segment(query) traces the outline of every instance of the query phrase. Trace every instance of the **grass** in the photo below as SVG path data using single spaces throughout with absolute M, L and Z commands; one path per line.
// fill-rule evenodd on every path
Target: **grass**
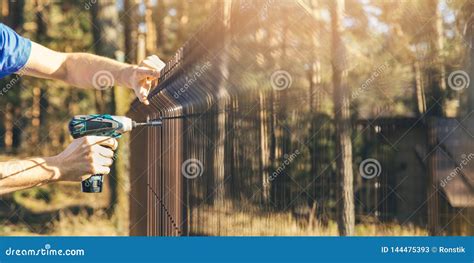
M 109 194 L 106 192 L 96 195 L 84 194 L 78 188 L 77 184 L 60 183 L 60 184 L 49 185 L 17 192 L 7 197 L 2 197 L 0 216 L 0 235 L 5 236 L 52 235 L 66 236 L 70 235 L 99 236 L 105 235 L 108 236 L 125 235 L 129 233 L 122 233 L 116 229 L 116 219 L 108 215 Z
M 337 224 L 330 220 L 325 226 L 316 220 L 311 225 L 308 218 L 297 217 L 290 212 L 262 212 L 257 210 L 245 211 L 234 208 L 230 205 L 218 207 L 214 206 L 200 207 L 199 211 L 195 210 L 192 214 L 194 223 L 191 229 L 193 234 L 211 236 L 215 235 L 230 236 L 338 236 Z M 25 204 L 26 210 L 31 209 L 35 212 L 28 214 L 20 211 L 21 216 L 16 220 L 10 221 L 6 220 L 0 226 L 0 236 L 19 236 L 42 235 L 67 236 L 110 236 L 124 235 L 128 233 L 120 233 L 117 229 L 115 222 L 117 221 L 114 217 L 110 218 L 104 209 L 99 207 L 93 208 L 80 206 L 74 210 L 69 207 L 61 207 L 57 204 L 48 205 L 33 198 L 21 194 L 19 202 Z M 363 236 L 424 236 L 428 234 L 426 230 L 412 225 L 402 226 L 396 222 L 388 223 L 371 223 L 358 223 L 355 229 L 356 235 Z M 51 198 L 53 203 L 63 200 L 65 204 L 78 204 L 76 198 L 58 195 L 62 198 L 56 197 Z M 39 219 L 43 216 L 42 220 L 34 221 L 31 217 Z M 76 203 L 71 199 L 75 199 Z
M 217 208 L 214 206 L 201 207 L 197 210 L 193 211 L 192 216 L 195 223 L 192 228 L 192 232 L 200 235 L 212 236 L 216 235 L 225 236 L 338 236 L 337 224 L 331 220 L 325 226 L 316 220 L 310 225 L 310 218 L 296 216 L 290 212 L 273 212 L 243 211 L 234 208 L 230 205 L 224 205 Z M 359 236 L 425 236 L 429 234 L 425 229 L 409 224 L 403 226 L 396 222 L 389 223 L 360 223 L 355 226 L 355 234 Z

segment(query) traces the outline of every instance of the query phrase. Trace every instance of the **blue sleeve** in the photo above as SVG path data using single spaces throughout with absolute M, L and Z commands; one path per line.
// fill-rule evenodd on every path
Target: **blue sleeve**
M 18 35 L 17 33 L 8 27 L 1 23 L 0 24 L 0 79 L 6 76 L 16 72 L 23 68 L 23 67 L 27 62 L 31 52 L 31 41 Z

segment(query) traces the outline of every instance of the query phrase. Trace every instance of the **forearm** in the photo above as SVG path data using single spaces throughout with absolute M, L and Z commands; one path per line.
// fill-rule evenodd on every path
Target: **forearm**
M 16 160 L 4 162 L 0 162 L 0 194 L 4 194 L 19 190 L 33 187 L 46 184 L 46 183 L 58 181 L 60 177 L 60 170 L 57 165 L 54 157 L 47 157 L 45 158 L 33 158 L 25 160 Z
M 87 53 L 65 53 L 52 50 L 33 42 L 30 57 L 24 69 L 18 73 L 42 78 L 60 80 L 74 86 L 81 88 L 100 88 L 101 81 L 109 86 L 118 85 L 131 86 L 127 81 L 130 78 L 129 73 L 134 66 L 107 58 Z
M 126 81 L 127 77 L 127 74 L 133 66 L 128 64 L 119 62 L 108 58 L 86 53 L 67 53 L 66 56 L 64 65 L 65 69 L 65 75 L 63 81 L 64 81 L 71 85 L 82 88 L 97 88 L 107 86 L 112 86 L 116 85 L 127 86 L 131 85 Z

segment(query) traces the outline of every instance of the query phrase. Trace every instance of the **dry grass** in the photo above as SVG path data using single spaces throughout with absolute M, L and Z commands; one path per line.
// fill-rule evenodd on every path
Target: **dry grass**
M 0 218 L 0 236 L 28 236 L 37 235 L 74 236 L 106 236 L 127 235 L 127 232 L 120 232 L 116 226 L 117 220 L 107 214 L 108 203 L 110 198 L 107 192 L 95 195 L 81 193 L 77 184 L 62 184 L 48 185 L 14 193 L 9 200 L 3 202 L 3 211 Z
M 276 212 L 240 211 L 234 208 L 230 205 L 226 205 L 219 208 L 211 207 L 200 207 L 199 211 L 193 211 L 193 220 L 196 226 L 192 226 L 192 231 L 198 234 L 212 236 L 216 235 L 225 236 L 338 236 L 337 224 L 333 221 L 329 221 L 327 225 L 324 226 L 316 220 L 311 225 L 308 218 L 295 217 L 292 212 Z M 421 228 L 409 224 L 402 226 L 395 222 L 391 223 L 371 223 L 357 224 L 355 231 L 357 236 L 424 236 L 428 235 L 427 231 Z
M 47 186 L 26 191 L 15 193 L 14 200 L 20 207 L 14 211 L 14 220 L 5 220 L 0 225 L 0 235 L 9 236 L 49 235 L 68 236 L 108 236 L 127 235 L 128 233 L 118 231 L 117 220 L 106 213 L 107 197 L 83 194 L 77 191 L 77 185 L 65 185 Z M 297 216 L 290 212 L 265 212 L 258 208 L 246 205 L 244 210 L 240 207 L 234 207 L 229 203 L 218 206 L 211 206 L 201 207 L 193 211 L 193 225 L 191 229 L 193 234 L 212 236 L 218 235 L 223 236 L 338 236 L 337 225 L 334 221 L 329 221 L 325 226 L 316 220 L 311 221 L 307 216 Z M 411 225 L 402 226 L 396 222 L 390 223 L 380 223 L 369 222 L 356 225 L 356 235 L 363 236 L 426 236 L 428 231 Z
M 114 220 L 108 219 L 107 215 L 99 213 L 89 216 L 86 212 L 82 212 L 78 215 L 67 212 L 59 212 L 60 216 L 52 221 L 45 224 L 43 229 L 47 231 L 39 234 L 37 226 L 31 225 L 23 221 L 15 224 L 8 223 L 0 226 L 0 236 L 35 236 L 39 235 L 52 236 L 116 236 L 121 234 L 116 229 L 113 223 Z
M 78 215 L 71 214 L 67 212 L 61 214 L 61 219 L 52 222 L 52 227 L 50 228 L 54 230 L 49 235 L 66 236 L 112 236 L 123 235 L 123 233 L 119 233 L 116 228 L 114 222 L 117 221 L 113 218 L 109 219 L 109 218 L 103 211 L 99 211 L 90 216 L 86 212 L 82 212 Z
M 225 236 L 338 236 L 336 222 L 331 221 L 325 226 L 316 221 L 311 226 L 306 218 L 295 218 L 290 212 L 284 213 L 267 212 L 263 213 L 237 211 L 228 207 L 219 209 L 201 208 L 199 212 L 194 212 L 194 224 L 192 231 L 196 234 L 210 236 L 216 235 Z M 40 234 L 38 231 L 22 222 L 15 224 L 3 224 L 0 228 L 0 235 L 17 236 L 43 235 L 66 236 L 114 236 L 127 234 L 118 232 L 114 222 L 117 221 L 113 218 L 109 218 L 103 210 L 96 210 L 91 214 L 82 209 L 79 213 L 73 213 L 69 211 L 59 211 L 58 216 L 44 226 L 48 231 Z M 363 236 L 426 236 L 428 231 L 411 225 L 402 226 L 396 223 L 380 224 L 366 223 L 356 225 L 356 235 Z

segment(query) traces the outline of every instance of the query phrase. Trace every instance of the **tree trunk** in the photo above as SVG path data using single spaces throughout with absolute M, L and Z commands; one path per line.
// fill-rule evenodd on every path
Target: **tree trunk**
M 116 53 L 119 49 L 117 38 L 119 40 L 119 30 L 120 26 L 118 16 L 118 12 L 115 0 L 106 0 L 104 1 L 98 1 L 97 4 L 91 5 L 91 10 L 92 21 L 95 26 L 92 27 L 92 31 L 95 45 L 95 53 L 99 55 L 114 58 L 116 57 Z M 106 90 L 95 89 L 96 109 L 98 113 L 104 113 L 109 112 L 113 109 L 112 92 L 110 89 Z
M 320 28 L 318 27 L 313 30 L 310 43 L 312 51 L 309 64 L 310 68 L 308 73 L 309 87 L 309 92 L 308 96 L 309 100 L 310 124 L 310 137 L 317 132 L 317 114 L 319 105 L 318 96 L 314 95 L 320 91 L 318 89 L 321 83 L 321 67 L 316 52 L 318 49 L 318 36 L 320 32 Z M 318 150 L 316 144 L 316 138 L 312 138 L 309 143 L 310 159 L 310 176 L 319 182 L 314 184 L 314 195 L 315 199 L 318 203 L 313 204 L 314 209 L 319 208 L 320 211 L 324 211 L 323 191 L 320 182 L 325 179 L 323 176 L 319 176 L 318 171 Z M 309 2 L 310 6 L 310 11 L 315 21 L 319 20 L 316 0 L 312 0 Z M 309 215 L 314 219 L 310 221 L 310 226 L 313 226 L 315 214 Z
M 164 1 L 158 1 L 156 8 L 156 12 L 155 16 L 153 16 L 154 21 L 156 30 L 156 47 L 158 54 L 162 54 L 165 50 L 164 46 L 166 42 L 165 26 L 164 24 L 165 18 L 168 13 L 166 11 L 166 7 Z
M 41 89 L 38 87 L 34 87 L 33 90 L 33 100 L 31 113 L 31 119 L 32 117 L 31 124 L 32 125 L 30 141 L 31 145 L 36 145 L 39 143 L 40 131 L 40 116 L 41 108 L 40 103 L 41 93 Z
M 428 230 L 431 236 L 440 234 L 439 221 L 439 197 L 438 190 L 439 186 L 436 178 L 437 168 L 436 150 L 438 143 L 435 127 L 436 119 L 444 116 L 443 107 L 445 104 L 445 88 L 443 91 L 444 81 L 440 67 L 444 69 L 441 51 L 443 39 L 442 26 L 442 18 L 438 8 L 438 0 L 431 0 L 430 6 L 435 14 L 436 18 L 432 26 L 434 36 L 431 40 L 431 64 L 428 69 L 429 90 L 431 94 L 427 107 L 429 110 L 425 115 L 424 123 L 427 135 L 427 148 L 429 155 L 427 159 L 427 173 L 428 177 L 427 192 L 428 222 Z
M 128 198 L 129 188 L 128 171 L 126 165 L 126 161 L 128 157 L 128 143 L 122 138 L 118 149 L 116 150 L 114 164 L 112 171 L 108 178 L 111 192 L 111 203 L 108 212 L 109 216 L 113 216 L 116 221 L 117 230 L 121 234 L 127 234 L 128 227 L 126 224 L 128 221 Z M 120 32 L 119 30 L 120 26 L 118 12 L 115 0 L 106 0 L 98 2 L 91 7 L 92 20 L 95 26 L 93 32 L 96 50 L 97 54 L 111 58 L 115 58 L 120 49 L 118 40 Z M 109 90 L 96 92 L 98 107 L 99 112 L 107 111 L 113 114 L 124 115 L 128 108 L 128 104 L 127 95 L 123 93 L 124 88 L 116 87 Z
M 124 9 L 127 14 L 124 18 L 125 52 L 125 61 L 129 63 L 137 63 L 137 53 L 136 46 L 137 48 L 138 30 L 138 25 L 137 21 L 138 17 L 138 6 L 136 0 L 124 0 Z
M 218 85 L 217 104 L 217 125 L 216 129 L 217 135 L 213 156 L 214 162 L 213 170 L 214 168 L 214 177 L 215 192 L 214 205 L 220 207 L 224 204 L 225 194 L 225 171 L 224 167 L 225 163 L 225 146 L 226 122 L 228 121 L 227 110 L 229 107 L 230 97 L 225 86 L 226 85 L 224 79 L 228 79 L 229 73 L 229 59 L 228 52 L 223 52 L 220 65 L 219 66 L 219 71 L 224 76 Z M 224 29 L 223 36 L 224 50 L 228 51 L 231 39 L 230 20 L 230 15 L 232 0 L 227 0 L 219 4 L 224 11 L 223 16 Z
M 333 73 L 332 78 L 334 93 L 333 97 L 334 103 L 336 138 L 336 170 L 337 180 L 340 185 L 338 190 L 339 196 L 338 201 L 339 205 L 338 218 L 338 227 L 340 236 L 349 236 L 354 234 L 354 224 L 355 226 L 354 209 L 353 176 L 352 163 L 352 151 L 351 134 L 350 111 L 348 88 L 346 84 L 347 71 L 345 69 L 346 63 L 344 55 L 345 53 L 345 47 L 341 39 L 342 29 L 341 23 L 342 21 L 342 12 L 344 5 L 344 0 L 333 0 L 331 6 L 332 50 L 332 69 Z
M 24 0 L 18 0 L 16 1 L 10 1 L 8 5 L 8 15 L 9 13 L 8 21 L 8 25 L 16 31 L 21 31 L 23 27 L 24 21 L 24 13 L 23 13 L 25 2 Z
M 9 0 L 2 0 L 1 8 L 2 20 L 0 20 L 4 23 L 7 23 L 6 18 L 8 18 L 9 14 Z
M 37 86 L 33 88 L 32 118 L 31 123 L 32 125 L 30 141 L 31 145 L 36 145 L 40 142 L 42 119 L 44 119 L 46 102 L 45 93 L 44 89 Z M 36 40 L 40 43 L 44 41 L 47 37 L 47 28 L 45 20 L 47 19 L 44 13 L 45 7 L 43 0 L 35 0 L 34 4 L 35 10 L 35 15 L 37 28 L 36 33 Z
M 268 104 L 266 99 L 266 95 L 264 91 L 260 91 L 259 95 L 260 115 L 260 127 L 259 131 L 260 147 L 260 159 L 262 175 L 262 201 L 267 207 L 270 203 L 271 187 L 271 182 L 270 178 L 271 174 L 270 155 L 269 147 L 270 148 L 268 136 L 269 132 L 269 117 Z
M 21 77 L 15 83 L 13 88 L 14 98 L 10 99 L 7 105 L 5 116 L 5 145 L 7 152 L 15 150 L 15 148 L 21 144 L 21 133 L 22 129 L 21 127 L 15 128 L 15 121 L 19 126 L 21 122 L 16 122 L 22 118 L 22 113 L 16 110 L 21 107 L 22 103 L 21 92 L 22 94 L 21 83 Z M 25 0 L 18 0 L 16 1 L 10 1 L 5 5 L 8 9 L 8 16 L 6 20 L 8 27 L 9 25 L 12 29 L 21 34 L 23 30 L 24 18 L 24 10 Z
M 416 111 L 418 116 L 422 116 L 426 111 L 426 105 L 424 87 L 422 76 L 421 66 L 419 61 L 415 61 L 413 66 L 415 77 L 415 91 Z
M 145 21 L 147 30 L 146 39 L 146 50 L 147 54 L 155 54 L 157 50 L 156 39 L 157 39 L 156 30 L 156 25 L 153 20 L 153 7 L 151 2 L 153 1 L 149 0 L 146 0 L 146 2 Z
M 436 33 L 436 44 L 437 62 L 437 66 L 439 71 L 439 75 L 438 80 L 440 89 L 443 91 L 447 90 L 446 89 L 446 83 L 445 79 L 446 73 L 445 62 L 444 41 L 444 37 L 443 18 L 441 12 L 438 7 L 436 9 L 436 29 L 435 27 Z M 437 5 L 437 1 L 435 1 L 436 7 L 439 6 Z
M 128 173 L 130 170 L 129 164 L 130 146 L 130 134 L 125 134 L 121 139 L 120 146 L 117 150 L 116 156 L 120 157 L 115 160 L 115 165 L 117 168 L 117 180 L 120 185 L 121 193 L 118 197 L 117 202 L 117 211 L 121 211 L 118 217 L 123 220 L 120 220 L 119 229 L 122 229 L 129 220 L 129 205 L 130 183 Z M 137 50 L 134 48 L 137 46 L 138 28 L 138 24 L 136 23 L 138 14 L 136 0 L 125 0 L 125 11 L 129 13 L 125 17 L 124 32 L 125 60 L 129 63 L 137 63 Z M 128 110 L 133 95 L 130 91 L 120 87 L 114 87 L 115 109 L 117 115 L 125 115 Z M 127 229 L 123 229 L 124 233 L 126 233 Z
M 9 101 L 6 106 L 5 112 L 4 115 L 4 125 L 5 129 L 4 142 L 6 152 L 9 153 L 12 151 L 13 143 L 13 126 L 14 128 L 13 122 L 14 124 L 13 117 L 13 106 Z
M 474 109 L 474 84 L 473 86 L 474 78 L 474 2 L 470 1 L 471 2 L 466 3 L 465 12 L 466 21 L 464 27 L 464 39 L 467 45 L 466 49 L 468 53 L 467 59 L 467 63 L 466 63 L 470 81 L 469 87 L 467 87 L 468 97 L 468 109 L 467 114 L 470 114 Z
M 186 33 L 187 25 L 189 18 L 188 14 L 189 10 L 189 6 L 188 1 L 179 1 L 178 4 L 177 10 L 177 14 L 179 21 L 178 25 L 179 25 L 177 32 L 177 41 L 175 41 L 175 50 L 177 49 L 183 44 Z
M 147 39 L 148 29 L 141 26 L 139 26 L 138 29 L 137 49 L 137 53 L 136 55 L 137 63 L 145 59 L 147 52 Z M 145 8 L 145 12 L 141 13 L 140 11 L 138 20 L 140 24 L 145 24 L 145 27 L 147 26 L 146 16 L 147 14 Z M 146 4 L 146 0 L 143 2 L 145 0 L 142 0 L 142 4 Z

